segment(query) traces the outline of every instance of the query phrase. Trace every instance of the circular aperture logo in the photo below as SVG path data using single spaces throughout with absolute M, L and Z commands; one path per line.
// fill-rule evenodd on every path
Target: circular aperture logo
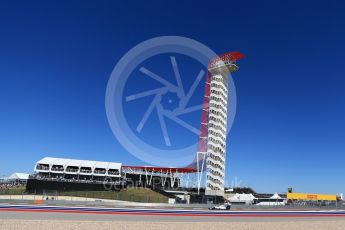
M 153 165 L 181 167 L 188 165 L 192 162 L 196 154 L 203 98 L 204 87 L 208 61 L 217 56 L 211 49 L 199 42 L 188 38 L 176 36 L 163 36 L 147 40 L 132 48 L 122 57 L 113 70 L 107 85 L 105 102 L 108 121 L 113 133 L 120 143 L 128 152 L 141 160 Z M 231 128 L 236 110 L 236 91 L 231 75 L 228 82 L 228 103 L 227 132 Z

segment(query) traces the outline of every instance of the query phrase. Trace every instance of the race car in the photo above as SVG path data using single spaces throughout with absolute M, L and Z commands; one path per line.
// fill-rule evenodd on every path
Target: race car
M 224 204 L 217 206 L 210 207 L 209 210 L 230 210 L 231 208 L 231 204 L 229 203 L 224 203 Z

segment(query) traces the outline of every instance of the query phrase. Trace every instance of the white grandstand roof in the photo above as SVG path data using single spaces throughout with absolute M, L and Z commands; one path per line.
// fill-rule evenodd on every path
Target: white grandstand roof
M 82 160 L 71 159 L 59 158 L 45 157 L 37 162 L 37 164 L 59 165 L 66 166 L 88 167 L 95 168 L 99 168 L 116 169 L 120 169 L 122 165 L 121 163 L 109 162 L 96 161 Z
M 83 167 L 94 167 L 95 163 L 94 162 L 96 161 L 84 161 L 83 164 L 82 168 Z

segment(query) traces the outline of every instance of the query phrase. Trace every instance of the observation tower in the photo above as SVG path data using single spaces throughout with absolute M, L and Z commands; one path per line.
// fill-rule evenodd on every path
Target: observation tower
M 210 60 L 208 64 L 208 69 L 206 77 L 205 88 L 202 110 L 200 132 L 198 142 L 198 147 L 196 157 L 196 164 L 198 175 L 197 181 L 198 185 L 198 191 L 200 191 L 201 183 L 203 176 L 204 171 L 206 175 L 206 180 L 205 195 L 218 196 L 224 196 L 224 190 L 225 169 L 226 153 L 227 118 L 228 90 L 228 78 L 230 73 L 237 71 L 239 67 L 237 66 L 236 61 L 244 57 L 244 55 L 238 52 L 228 52 Z

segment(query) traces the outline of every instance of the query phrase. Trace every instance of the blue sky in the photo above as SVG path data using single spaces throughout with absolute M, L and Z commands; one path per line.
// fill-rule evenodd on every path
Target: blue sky
M 35 161 L 45 156 L 52 156 L 121 162 L 134 165 L 145 164 L 127 152 L 114 137 L 107 121 L 104 103 L 106 85 L 112 70 L 119 59 L 131 48 L 146 39 L 166 35 L 185 36 L 199 41 L 219 53 L 237 49 L 247 56 L 240 63 L 240 71 L 234 75 L 238 101 L 236 118 L 228 139 L 227 177 L 230 184 L 236 176 L 242 185 L 250 186 L 261 192 L 282 192 L 292 185 L 296 191 L 311 192 L 345 192 L 344 177 L 345 79 L 344 54 L 345 27 L 344 4 L 336 1 L 288 1 L 281 3 L 274 1 L 219 1 L 215 4 L 200 1 L 190 2 L 182 1 L 158 2 L 72 1 L 1 1 L 0 9 L 0 176 L 16 171 L 32 172 Z M 151 139 L 158 140 L 162 135 L 154 132 Z M 201 117 L 197 113 L 192 119 L 196 120 Z M 162 65 L 158 71 L 165 73 Z

